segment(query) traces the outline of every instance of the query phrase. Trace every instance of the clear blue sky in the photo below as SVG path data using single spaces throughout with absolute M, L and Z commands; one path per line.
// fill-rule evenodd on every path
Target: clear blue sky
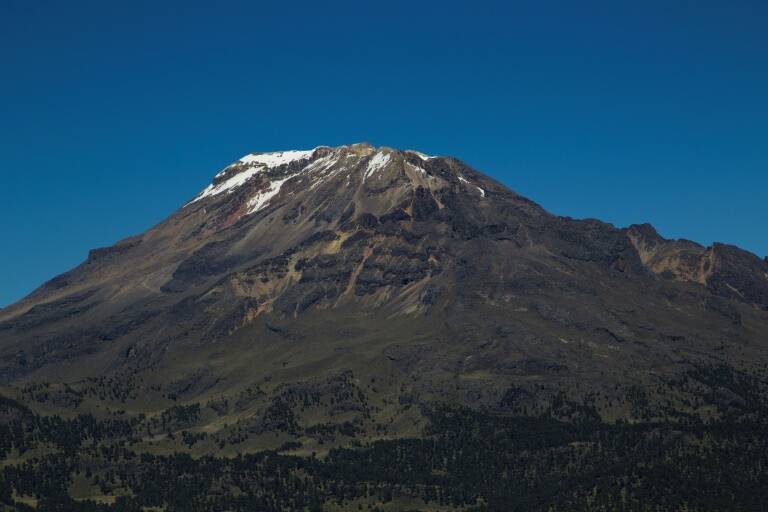
M 620 226 L 651 221 L 664 236 L 735 243 L 762 256 L 768 254 L 768 7 L 766 1 L 528 2 L 242 2 L 57 2 L 2 0 L 0 14 L 0 305 L 13 302 L 46 280 L 80 263 L 90 248 L 108 245 L 157 223 L 205 186 L 219 169 L 247 152 L 344 144 L 358 141 L 457 156 L 560 215 L 600 218 Z

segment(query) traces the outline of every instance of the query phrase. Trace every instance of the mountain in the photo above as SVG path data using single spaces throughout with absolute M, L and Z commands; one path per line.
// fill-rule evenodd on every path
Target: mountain
M 223 169 L 204 190 L 153 229 L 92 252 L 80 266 L 49 281 L 16 304 L 0 311 L 0 380 L 9 440 L 4 452 L 12 469 L 38 455 L 33 468 L 53 468 L 50 457 L 74 443 L 77 456 L 58 497 L 70 507 L 93 495 L 124 507 L 131 495 L 143 506 L 208 510 L 214 493 L 220 510 L 259 506 L 268 511 L 315 506 L 435 507 L 439 505 L 499 510 L 512 501 L 529 510 L 558 503 L 563 509 L 588 509 L 595 483 L 614 478 L 601 496 L 608 510 L 620 498 L 629 510 L 670 499 L 655 476 L 642 475 L 640 468 L 692 470 L 692 460 L 703 457 L 701 482 L 720 479 L 717 460 L 692 440 L 705 434 L 729 458 L 731 449 L 762 446 L 752 437 L 725 442 L 707 429 L 749 424 L 752 433 L 764 430 L 768 367 L 768 261 L 733 246 L 664 239 L 647 223 L 622 229 L 600 221 L 559 217 L 454 158 L 357 144 L 308 150 L 250 154 Z M 213 457 L 229 479 L 206 482 L 205 498 L 191 493 L 184 502 L 170 489 L 142 495 L 149 481 L 105 480 L 110 463 L 84 448 L 86 439 L 99 446 L 125 448 L 123 470 L 139 457 L 158 457 L 140 467 L 146 472 L 176 468 L 171 452 Z M 223 462 L 236 454 L 274 455 L 287 473 L 323 475 L 323 483 L 299 492 L 281 480 L 269 488 L 232 483 L 237 471 Z M 569 480 L 568 492 L 552 493 L 551 484 L 570 476 L 571 466 L 542 463 L 568 454 L 590 471 L 584 482 Z M 10 504 L 43 491 L 6 471 Z M 684 496 L 678 506 L 734 505 L 747 510 L 753 502 Z M 414 457 L 429 439 L 446 467 L 436 463 L 436 452 L 417 460 L 387 459 L 387 449 Z M 528 476 L 499 487 L 487 487 L 490 474 L 514 475 L 511 464 Z M 759 458 L 745 460 L 733 473 L 750 475 L 749 489 L 764 484 L 752 471 Z M 525 472 L 519 467 L 520 445 L 535 454 Z M 485 462 L 462 460 L 469 445 Z M 58 428 L 85 433 L 62 441 Z M 617 457 L 620 445 L 643 460 Z M 747 497 L 729 493 L 727 499 L 759 501 L 759 493 Z M 242 494 L 267 501 L 229 502 Z M 626 474 L 609 470 L 610 464 L 626 464 Z M 680 456 L 661 458 L 659 446 Z M 413 468 L 430 465 L 424 475 Z M 446 461 L 461 460 L 461 470 Z M 496 458 L 514 452 L 517 458 Z

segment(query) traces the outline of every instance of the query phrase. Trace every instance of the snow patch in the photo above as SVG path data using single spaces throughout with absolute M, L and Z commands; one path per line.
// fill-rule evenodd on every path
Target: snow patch
M 296 150 L 277 152 L 254 154 L 247 155 L 238 161 L 244 164 L 259 164 L 264 165 L 270 168 L 288 164 L 295 161 L 310 158 L 315 150 Z
M 388 153 L 378 152 L 369 160 L 364 176 L 364 179 L 366 179 L 370 176 L 384 167 L 390 160 L 390 156 Z
M 211 184 L 207 187 L 194 199 L 187 204 L 190 204 L 200 200 L 206 197 L 213 196 L 226 192 L 227 193 L 231 193 L 234 189 L 239 187 L 246 183 L 249 179 L 260 172 L 260 169 L 256 168 L 251 168 L 236 174 L 228 179 L 215 185 Z
M 421 173 L 422 175 L 427 176 L 427 174 L 426 170 L 419 166 L 411 164 L 412 163 L 408 162 L 406 163 L 415 170 Z
M 271 182 L 269 188 L 260 192 L 248 200 L 247 205 L 248 207 L 247 214 L 251 214 L 257 212 L 267 205 L 267 204 L 272 198 L 278 194 L 283 184 L 294 176 L 291 176 L 287 178 Z
M 481 196 L 481 197 L 485 197 L 485 190 L 473 184 L 467 180 L 467 179 L 460 175 L 458 175 L 458 179 L 462 182 L 469 184 L 475 187 L 479 192 Z
M 303 172 L 308 173 L 312 173 L 325 171 L 338 161 L 338 157 L 332 153 L 328 155 L 320 158 L 316 160 L 303 169 Z
M 296 150 L 246 155 L 221 171 L 215 176 L 214 180 L 222 177 L 229 170 L 237 166 L 245 166 L 246 168 L 235 172 L 233 176 L 217 184 L 211 184 L 207 187 L 195 198 L 186 205 L 191 204 L 204 198 L 218 195 L 225 192 L 230 193 L 235 189 L 243 185 L 255 175 L 267 169 L 281 166 L 296 161 L 310 158 L 316 149 L 311 150 Z
M 305 168 L 302 172 L 311 173 L 314 175 L 318 175 L 325 172 L 338 162 L 338 158 L 334 153 L 317 160 Z M 324 181 L 330 175 L 324 174 L 315 179 L 310 186 L 309 190 L 313 190 Z
M 416 155 L 423 160 L 426 161 L 433 158 L 437 158 L 414 150 L 407 150 L 408 152 Z

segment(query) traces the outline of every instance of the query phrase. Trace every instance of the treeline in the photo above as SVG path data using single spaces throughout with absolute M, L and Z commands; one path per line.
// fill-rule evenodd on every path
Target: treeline
M 744 417 L 709 423 L 698 421 L 670 424 L 610 425 L 599 423 L 568 424 L 551 419 L 496 417 L 467 409 L 443 408 L 431 413 L 431 426 L 423 439 L 408 439 L 376 442 L 358 449 L 335 449 L 324 459 L 286 456 L 272 451 L 230 458 L 204 457 L 196 459 L 186 454 L 163 456 L 133 453 L 128 447 L 104 447 L 86 454 L 71 450 L 30 459 L 22 464 L 3 467 L 1 500 L 10 505 L 12 493 L 39 498 L 38 510 L 138 510 L 142 507 L 161 507 L 169 511 L 197 511 L 220 510 L 245 511 L 321 510 L 329 502 L 382 504 L 406 497 L 420 499 L 423 503 L 479 510 L 604 511 L 665 510 L 764 510 L 768 494 L 768 425 L 764 417 Z M 107 495 L 117 490 L 125 496 L 112 506 L 74 501 L 68 495 L 68 489 L 75 475 L 85 475 Z M 82 427 L 81 419 L 39 424 L 66 432 L 53 438 L 70 439 L 68 432 Z
M 202 417 L 199 404 L 174 406 L 153 417 L 99 419 L 86 414 L 67 419 L 56 416 L 39 416 L 15 401 L 0 397 L 0 459 L 16 458 L 0 468 L 0 510 L 34 510 L 20 501 L 35 502 L 37 511 L 134 511 L 151 509 L 169 511 L 317 511 L 335 507 L 370 510 L 390 505 L 421 503 L 424 507 L 484 511 L 763 511 L 768 500 L 768 392 L 763 381 L 724 367 L 698 368 L 672 384 L 679 389 L 707 385 L 699 395 L 717 411 L 711 420 L 680 412 L 665 419 L 609 424 L 602 422 L 592 402 L 576 403 L 559 397 L 552 404 L 553 411 L 568 411 L 569 422 L 553 412 L 532 416 L 483 412 L 468 408 L 440 406 L 426 412 L 430 423 L 420 438 L 367 442 L 361 422 L 323 423 L 303 428 L 303 434 L 322 439 L 342 435 L 355 440 L 355 448 L 332 449 L 325 458 L 287 456 L 276 450 L 227 458 L 209 456 L 194 458 L 185 452 L 163 457 L 133 450 L 140 437 L 191 427 Z M 299 429 L 292 421 L 294 408 L 314 406 L 317 396 L 293 393 L 275 397 L 267 414 L 270 425 L 288 432 Z M 111 505 L 75 500 L 69 495 L 76 481 L 115 499 Z M 644 417 L 651 417 L 649 395 L 639 388 L 629 390 L 625 399 Z M 333 388 L 335 404 L 355 405 L 356 397 L 341 384 Z M 189 448 L 204 437 L 204 433 L 181 430 L 181 443 Z M 508 402 L 514 407 L 522 393 L 509 393 Z M 293 440 L 282 445 L 283 451 L 302 446 Z

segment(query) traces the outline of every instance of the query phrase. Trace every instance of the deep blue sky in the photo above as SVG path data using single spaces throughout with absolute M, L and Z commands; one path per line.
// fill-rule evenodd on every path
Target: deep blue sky
M 666 237 L 684 237 L 706 244 L 716 240 L 740 245 L 762 256 L 768 254 L 768 12 L 766 1 L 674 2 L 433 2 L 204 2 L 56 2 L 2 0 L 0 12 L 0 305 L 13 302 L 47 279 L 80 263 L 90 248 L 107 245 L 158 222 L 204 187 L 219 169 L 247 152 L 344 144 L 358 141 L 457 156 L 559 214 L 603 219 L 620 226 L 648 221 Z

